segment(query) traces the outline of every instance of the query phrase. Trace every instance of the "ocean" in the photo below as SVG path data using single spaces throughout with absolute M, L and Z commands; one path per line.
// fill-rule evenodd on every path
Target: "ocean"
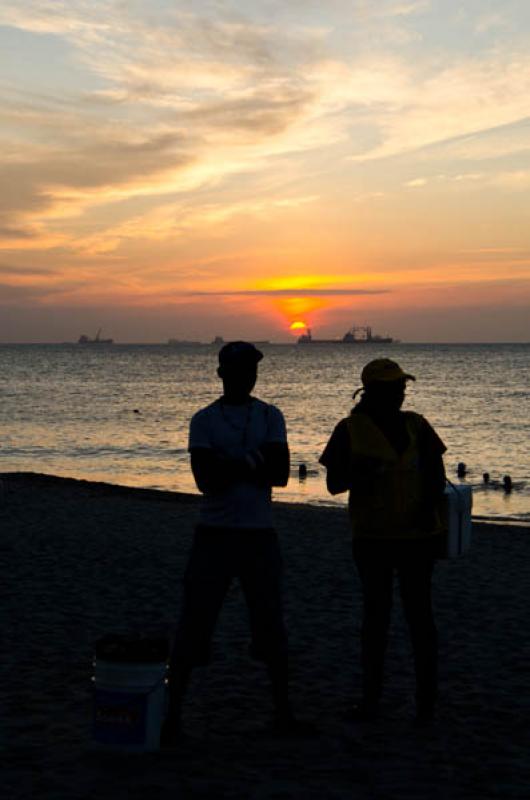
M 31 471 L 127 485 L 190 492 L 196 491 L 189 467 L 187 435 L 190 415 L 219 396 L 221 383 L 217 376 L 217 346 L 121 345 L 64 345 L 0 345 L 0 472 Z M 530 344 L 444 344 L 295 345 L 264 345 L 255 395 L 280 407 L 286 417 L 293 469 L 288 487 L 274 490 L 275 499 L 303 503 L 345 505 L 346 496 L 331 497 L 325 489 L 325 471 L 317 461 L 337 421 L 350 412 L 352 392 L 360 385 L 360 372 L 366 361 L 383 356 L 392 357 L 418 380 L 408 388 L 404 407 L 425 415 L 448 447 L 445 459 L 448 478 L 457 483 L 456 464 L 464 461 L 468 470 L 465 481 L 474 487 L 474 515 L 530 523 L 529 392 L 528 387 Z M 512 478 L 513 491 L 507 494 L 502 486 L 505 474 Z M 299 480 L 298 464 L 307 465 L 307 479 Z M 482 475 L 487 472 L 492 478 L 485 486 Z

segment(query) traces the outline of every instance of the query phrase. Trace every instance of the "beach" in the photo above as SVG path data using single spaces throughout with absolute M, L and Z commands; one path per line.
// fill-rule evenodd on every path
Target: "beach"
M 182 717 L 186 736 L 175 750 L 145 755 L 119 755 L 94 751 L 91 740 L 92 668 L 95 641 L 105 633 L 120 632 L 172 635 L 178 618 L 182 578 L 198 509 L 198 496 L 170 492 L 127 488 L 28 473 L 3 473 L 0 509 L 4 650 L 1 689 L 2 796 L 11 800 L 33 797 L 54 800 L 85 798 L 248 798 L 252 800 L 299 798 L 378 798 L 404 800 L 431 798 L 527 798 L 530 788 L 528 666 L 530 661 L 528 588 L 530 584 L 529 530 L 515 526 L 475 523 L 472 550 L 462 558 L 437 563 L 434 581 L 434 605 L 440 640 L 440 698 L 438 719 L 433 728 L 418 730 L 412 726 L 414 682 L 411 652 L 399 602 L 395 602 L 387 662 L 387 678 L 382 720 L 362 725 L 343 721 L 344 711 L 360 694 L 359 651 L 361 600 L 359 583 L 352 564 L 347 516 L 344 509 L 275 502 L 275 518 L 285 562 L 285 606 L 290 645 L 292 696 L 298 715 L 317 724 L 321 735 L 309 740 L 278 740 L 269 733 L 270 705 L 265 668 L 249 658 L 246 609 L 237 583 L 229 592 L 217 629 L 212 665 L 196 670 Z

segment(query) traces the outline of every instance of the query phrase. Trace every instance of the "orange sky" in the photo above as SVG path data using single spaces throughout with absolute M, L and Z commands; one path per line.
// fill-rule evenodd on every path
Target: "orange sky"
M 101 327 L 118 341 L 164 341 L 170 337 L 209 340 L 215 336 L 289 340 L 292 321 L 302 321 L 324 336 L 339 336 L 355 322 L 408 341 L 528 341 L 530 289 L 530 58 L 528 17 L 521 2 L 470 1 L 448 6 L 426 0 L 383 0 L 379 3 L 339 0 L 331 4 L 236 2 L 230 4 L 141 2 L 131 5 L 109 0 L 48 3 L 28 0 L 20 6 L 0 2 L 0 53 L 2 58 L 0 252 L 0 341 L 64 341 Z

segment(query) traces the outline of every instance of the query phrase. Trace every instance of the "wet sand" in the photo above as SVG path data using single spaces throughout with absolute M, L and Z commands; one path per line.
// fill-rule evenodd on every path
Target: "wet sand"
M 7 800 L 34 798 L 59 800 L 135 798 L 249 798 L 256 800 L 299 798 L 375 798 L 405 800 L 440 798 L 527 798 L 530 790 L 528 667 L 530 660 L 529 626 L 530 530 L 500 525 L 476 523 L 472 552 L 457 560 L 437 564 L 433 594 L 440 639 L 440 707 L 437 725 L 419 732 L 412 727 L 414 686 L 410 649 L 398 600 L 395 605 L 388 656 L 387 685 L 382 721 L 364 726 L 346 723 L 341 718 L 359 690 L 360 588 L 351 563 L 347 518 L 344 510 L 277 503 L 274 510 L 286 565 L 286 614 L 290 640 L 293 701 L 300 715 L 319 724 L 320 737 L 307 741 L 278 741 L 268 734 L 270 705 L 265 670 L 247 657 L 248 633 L 245 608 L 237 583 L 230 591 L 216 632 L 213 665 L 196 671 L 183 715 L 187 739 L 175 751 L 137 756 L 96 753 L 91 746 L 91 666 L 94 641 L 106 632 L 172 633 L 180 608 L 180 584 L 198 508 L 197 496 L 133 489 L 27 474 L 4 475 L 0 509 L 1 592 L 4 624 L 0 710 L 0 742 L 3 762 L 2 793 Z

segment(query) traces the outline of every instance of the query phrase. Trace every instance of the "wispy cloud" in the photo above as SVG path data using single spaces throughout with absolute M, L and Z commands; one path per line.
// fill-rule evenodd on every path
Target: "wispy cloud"
M 528 99 L 530 95 L 530 57 L 525 53 L 511 53 L 504 56 L 495 55 L 488 58 L 467 59 L 436 70 L 423 64 L 427 77 L 420 76 L 408 67 L 395 62 L 393 83 L 394 97 L 390 100 L 376 91 L 377 87 L 372 83 L 371 96 L 366 98 L 367 106 L 372 109 L 371 122 L 379 128 L 380 144 L 353 158 L 362 160 L 394 156 L 427 147 L 433 147 L 464 136 L 480 137 L 499 127 L 526 123 L 528 116 Z M 500 149 L 483 142 L 483 156 L 498 157 Z
M 431 5 L 431 0 L 410 0 L 406 1 L 400 0 L 388 0 L 375 4 L 370 3 L 364 0 L 358 4 L 362 9 L 371 6 L 371 12 L 376 16 L 400 17 L 414 15 L 427 11 Z
M 505 29 L 509 26 L 509 23 L 505 13 L 498 11 L 486 13 L 478 18 L 474 26 L 475 31 L 479 34 L 483 34 Z
M 530 168 L 528 169 L 521 169 L 501 172 L 492 176 L 492 182 L 504 189 L 517 192 L 526 191 L 530 188 Z
M 39 275 L 48 276 L 57 274 L 57 270 L 50 269 L 48 268 L 18 265 L 0 264 L 0 274 L 18 276 L 24 276 L 28 275 L 35 276 Z
M 320 289 L 314 288 L 309 289 L 297 288 L 291 289 L 267 289 L 223 291 L 194 291 L 184 292 L 183 294 L 189 296 L 199 296 L 252 297 L 276 297 L 331 297 L 386 294 L 390 291 L 386 289 L 373 289 L 373 290 L 353 288 L 339 288 L 335 289 L 325 288 Z
M 26 302 L 30 301 L 43 302 L 60 299 L 67 294 L 68 288 L 63 285 L 51 285 L 47 283 L 33 283 L 29 282 L 21 283 L 4 283 L 0 282 L 0 303 L 9 304 L 23 301 Z

